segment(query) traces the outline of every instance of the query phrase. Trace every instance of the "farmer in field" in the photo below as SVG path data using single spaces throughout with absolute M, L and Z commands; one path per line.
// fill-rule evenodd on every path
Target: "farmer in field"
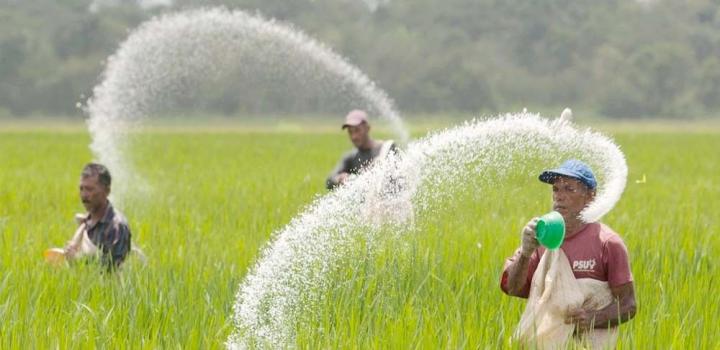
M 105 166 L 95 163 L 89 163 L 84 168 L 81 174 L 79 189 L 80 198 L 88 213 L 75 215 L 79 226 L 74 235 L 64 248 L 65 258 L 70 261 L 86 256 L 99 258 L 102 264 L 111 270 L 121 265 L 130 251 L 131 247 L 131 234 L 127 221 L 123 215 L 113 207 L 108 199 L 111 189 L 111 174 Z
M 387 155 L 388 153 L 397 151 L 395 144 L 392 140 L 385 141 L 375 140 L 370 137 L 370 125 L 368 121 L 367 113 L 361 110 L 353 110 L 347 114 L 342 129 L 347 129 L 348 135 L 351 141 L 356 148 L 346 153 L 326 180 L 326 185 L 327 189 L 333 189 L 341 185 L 347 181 L 350 175 L 357 174 L 372 163 L 376 158 Z
M 501 280 L 501 288 L 506 294 L 523 298 L 530 298 L 528 305 L 535 302 L 533 313 L 537 318 L 537 313 L 543 310 L 542 298 L 532 299 L 540 294 L 532 288 L 550 288 L 554 282 L 556 287 L 568 289 L 567 285 L 578 286 L 593 286 L 590 295 L 604 288 L 607 292 L 607 305 L 596 309 L 588 306 L 588 296 L 581 300 L 581 306 L 562 310 L 558 323 L 572 326 L 570 330 L 575 336 L 605 331 L 614 333 L 615 341 L 617 337 L 615 327 L 633 318 L 636 312 L 636 305 L 634 289 L 627 248 L 620 236 L 607 226 L 598 222 L 584 223 L 579 215 L 595 198 L 597 182 L 593 173 L 587 165 L 577 160 L 568 160 L 558 168 L 545 171 L 539 176 L 539 180 L 552 185 L 553 209 L 561 214 L 565 221 L 566 237 L 560 248 L 555 254 L 564 254 L 562 261 L 566 266 L 550 266 L 543 254 L 547 255 L 545 247 L 540 247 L 536 235 L 537 218 L 531 219 L 521 232 L 521 245 L 506 262 Z M 536 270 L 541 269 L 543 273 L 557 272 L 562 267 L 566 268 L 570 283 L 557 282 L 561 277 L 561 272 L 551 278 L 541 277 L 533 280 Z M 542 295 L 550 297 L 552 293 L 558 294 L 575 292 L 560 290 Z M 523 317 L 534 317 L 527 312 Z M 592 284 L 583 284 L 586 280 Z

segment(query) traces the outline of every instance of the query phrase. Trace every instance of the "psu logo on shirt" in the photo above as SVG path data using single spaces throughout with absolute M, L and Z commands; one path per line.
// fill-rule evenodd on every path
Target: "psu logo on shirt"
M 572 269 L 575 271 L 594 271 L 594 267 L 596 266 L 596 261 L 595 259 L 591 259 L 589 260 L 577 260 L 573 261 L 572 265 Z

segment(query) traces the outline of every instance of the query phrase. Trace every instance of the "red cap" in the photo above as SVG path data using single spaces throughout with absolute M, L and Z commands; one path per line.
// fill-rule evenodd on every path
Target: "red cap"
M 357 126 L 363 123 L 368 123 L 368 118 L 367 113 L 361 110 L 352 110 L 347 114 L 345 118 L 345 122 L 342 126 L 342 129 L 352 126 Z

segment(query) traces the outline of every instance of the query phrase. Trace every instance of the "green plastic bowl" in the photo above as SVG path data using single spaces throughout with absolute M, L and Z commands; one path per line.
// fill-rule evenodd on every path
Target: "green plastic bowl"
M 540 244 L 541 244 L 547 248 L 553 250 L 558 249 L 563 243 L 565 236 L 565 223 L 561 214 L 556 211 L 553 211 L 540 217 L 536 226 L 536 237 Z

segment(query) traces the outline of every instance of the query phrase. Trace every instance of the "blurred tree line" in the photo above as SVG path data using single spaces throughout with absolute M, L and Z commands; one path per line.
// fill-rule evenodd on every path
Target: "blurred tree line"
M 639 1 L 538 0 L 526 1 L 488 0 L 224 0 L 176 0 L 171 7 L 144 8 L 135 1 L 112 1 L 102 7 L 88 0 L 0 0 L 0 115 L 79 115 L 76 103 L 84 100 L 101 77 L 104 63 L 135 26 L 157 14 L 188 8 L 222 5 L 264 15 L 292 24 L 347 57 L 390 95 L 402 111 L 491 113 L 513 110 L 523 106 L 572 106 L 590 109 L 609 117 L 685 117 L 716 114 L 720 109 L 720 0 L 673 0 Z M 240 103 L 228 91 L 220 91 L 215 108 L 218 113 L 233 114 L 254 109 L 251 97 Z M 265 106 L 272 111 L 273 102 L 264 101 Z M 279 100 L 277 106 L 288 104 Z

